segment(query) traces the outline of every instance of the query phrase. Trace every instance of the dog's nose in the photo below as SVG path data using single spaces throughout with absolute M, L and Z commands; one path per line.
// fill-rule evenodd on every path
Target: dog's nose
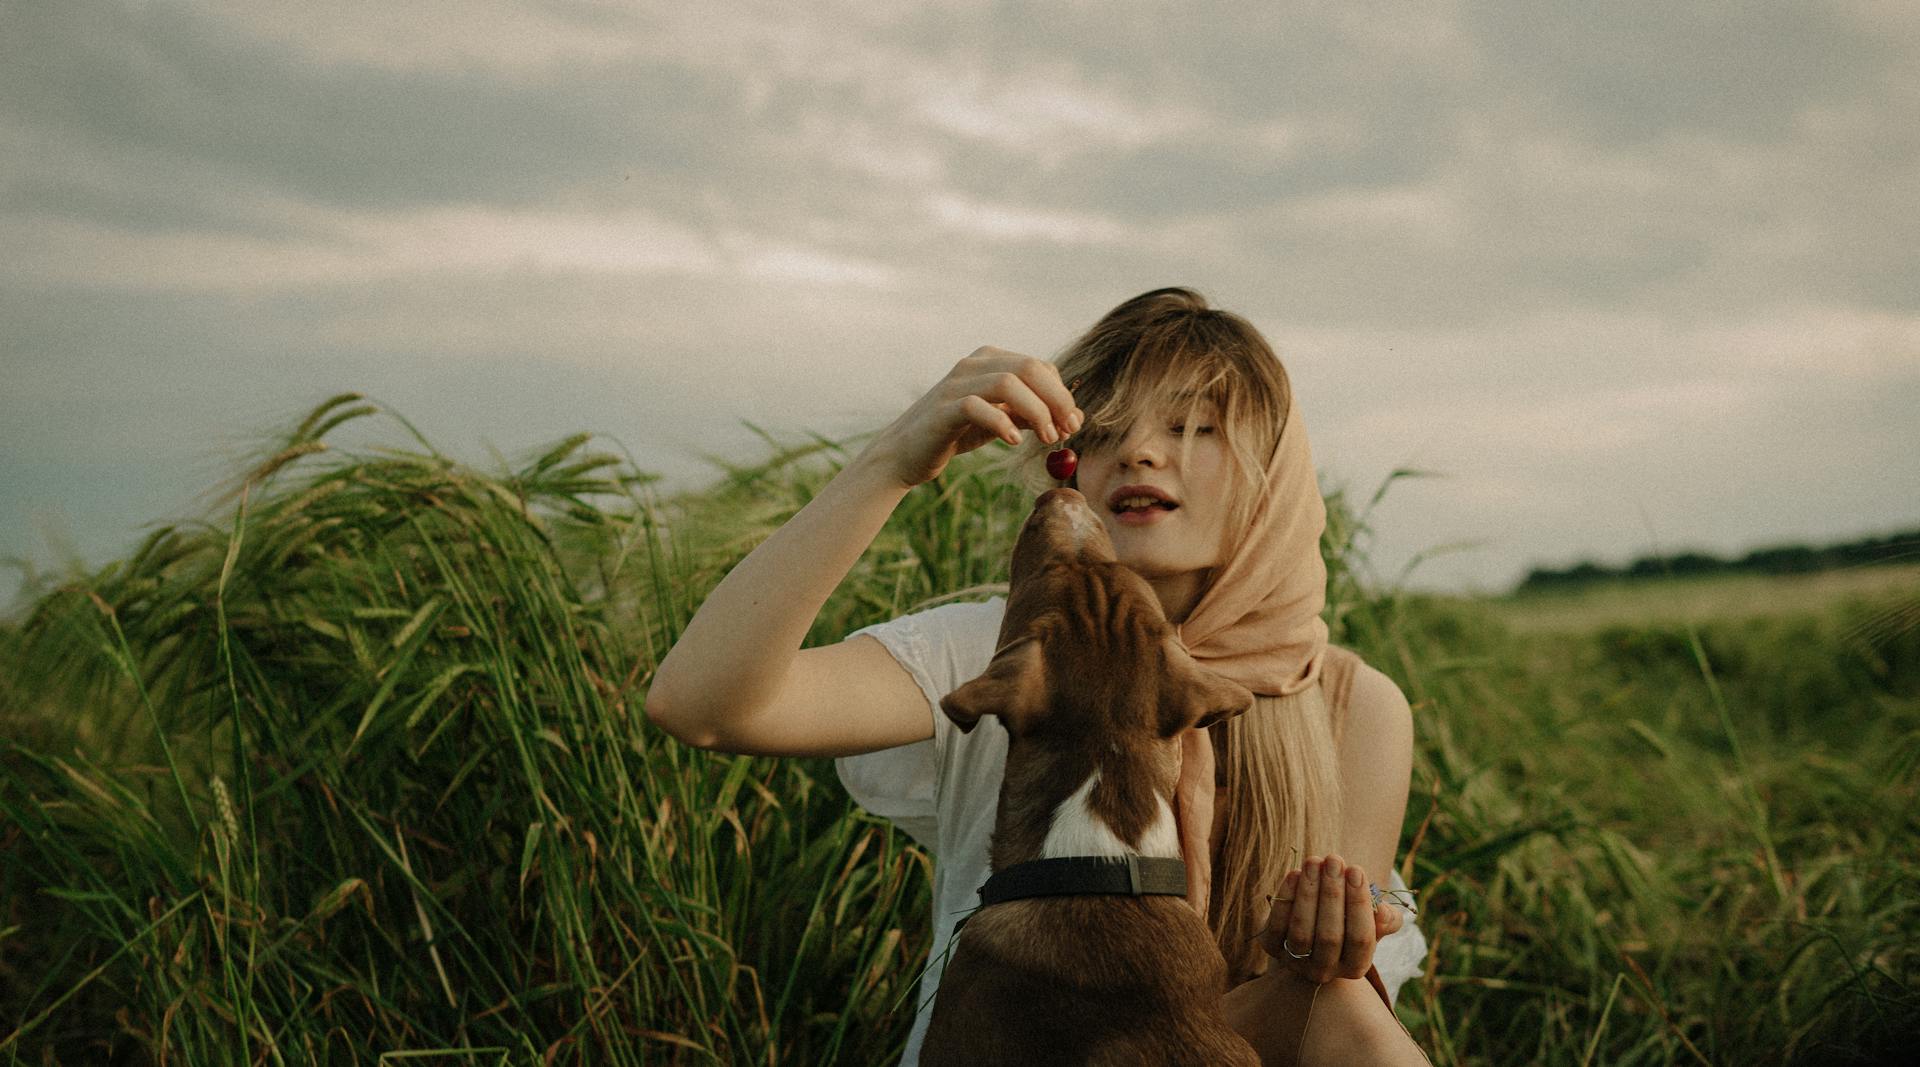
M 1060 487 L 1043 492 L 1036 500 L 1034 510 L 1039 514 L 1054 512 L 1070 513 L 1077 511 L 1090 512 L 1090 506 L 1083 494 L 1074 488 Z
M 1061 487 L 1048 490 L 1037 499 L 1035 509 L 1036 514 L 1058 516 L 1054 528 L 1076 549 L 1084 549 L 1090 543 L 1104 540 L 1105 534 L 1100 522 L 1083 494 L 1073 488 Z

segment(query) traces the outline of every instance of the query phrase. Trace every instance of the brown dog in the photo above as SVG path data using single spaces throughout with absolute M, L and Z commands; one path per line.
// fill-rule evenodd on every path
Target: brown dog
M 974 911 L 959 934 L 941 980 L 920 1060 L 923 1065 L 1148 1064 L 1258 1065 L 1258 1055 L 1226 1024 L 1220 1005 L 1227 986 L 1225 964 L 1204 922 L 1179 895 L 1184 884 L 1171 801 L 1179 768 L 1178 734 L 1246 710 L 1254 699 L 1247 689 L 1201 668 L 1181 647 L 1146 581 L 1116 560 L 1107 534 L 1079 491 L 1062 488 L 1042 494 L 1019 537 L 1012 559 L 1011 586 L 996 653 L 985 673 L 943 698 L 942 710 L 964 732 L 986 715 L 998 716 L 1010 736 L 991 849 L 990 902 L 1011 884 L 1011 898 Z M 1158 889 L 1142 889 L 1140 871 L 1150 867 L 1162 879 Z M 1098 867 L 1105 887 L 1079 879 L 1081 872 Z

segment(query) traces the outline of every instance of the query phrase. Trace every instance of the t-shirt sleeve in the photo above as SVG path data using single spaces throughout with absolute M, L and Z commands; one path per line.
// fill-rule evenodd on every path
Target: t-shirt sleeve
M 855 802 L 867 811 L 889 819 L 926 848 L 937 849 L 937 806 L 940 772 L 954 727 L 938 707 L 941 698 L 979 673 L 991 657 L 1004 602 L 999 597 L 985 603 L 951 603 L 864 627 L 848 635 L 848 639 L 863 635 L 873 636 L 906 669 L 925 697 L 933 735 L 929 740 L 835 760 L 839 779 Z

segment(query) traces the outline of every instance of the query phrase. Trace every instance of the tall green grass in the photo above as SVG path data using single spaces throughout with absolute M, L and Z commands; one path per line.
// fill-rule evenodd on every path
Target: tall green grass
M 835 441 L 779 444 L 702 492 L 666 498 L 632 459 L 577 436 L 490 475 L 451 462 L 415 433 L 412 447 L 341 451 L 328 443 L 342 423 L 391 415 L 349 394 L 319 407 L 263 457 L 212 522 L 157 529 L 131 557 L 41 592 L 0 645 L 0 1055 L 22 1063 L 361 1063 L 385 1058 L 478 1063 L 885 1063 L 898 1056 L 928 938 L 928 859 L 900 835 L 850 806 L 826 761 L 749 759 L 690 751 L 647 727 L 638 707 L 654 668 L 707 588 L 822 487 L 849 454 Z M 1364 579 L 1370 507 L 1329 496 L 1329 624 L 1414 699 L 1419 742 L 1403 855 L 1432 947 L 1428 974 L 1401 991 L 1401 1013 L 1437 1062 L 1725 1063 L 1872 1060 L 1916 1032 L 1915 764 L 1920 757 L 1920 635 L 1877 602 L 1699 628 L 1516 633 L 1491 606 L 1408 596 Z M 1031 501 L 975 456 L 907 499 L 813 627 L 813 643 L 1003 577 L 1007 551 Z

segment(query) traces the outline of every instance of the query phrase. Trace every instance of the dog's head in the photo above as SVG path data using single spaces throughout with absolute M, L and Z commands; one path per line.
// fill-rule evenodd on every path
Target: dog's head
M 1058 745 L 1143 743 L 1168 740 L 1187 728 L 1209 725 L 1248 709 L 1254 699 L 1250 690 L 1200 666 L 1182 647 L 1147 581 L 1117 560 L 1109 536 L 1083 495 L 1068 487 L 1041 494 L 1017 541 L 1011 565 L 1011 586 L 996 653 L 986 671 L 942 699 L 942 711 L 963 731 L 971 730 L 983 715 L 998 716 L 1012 738 L 1042 737 Z

